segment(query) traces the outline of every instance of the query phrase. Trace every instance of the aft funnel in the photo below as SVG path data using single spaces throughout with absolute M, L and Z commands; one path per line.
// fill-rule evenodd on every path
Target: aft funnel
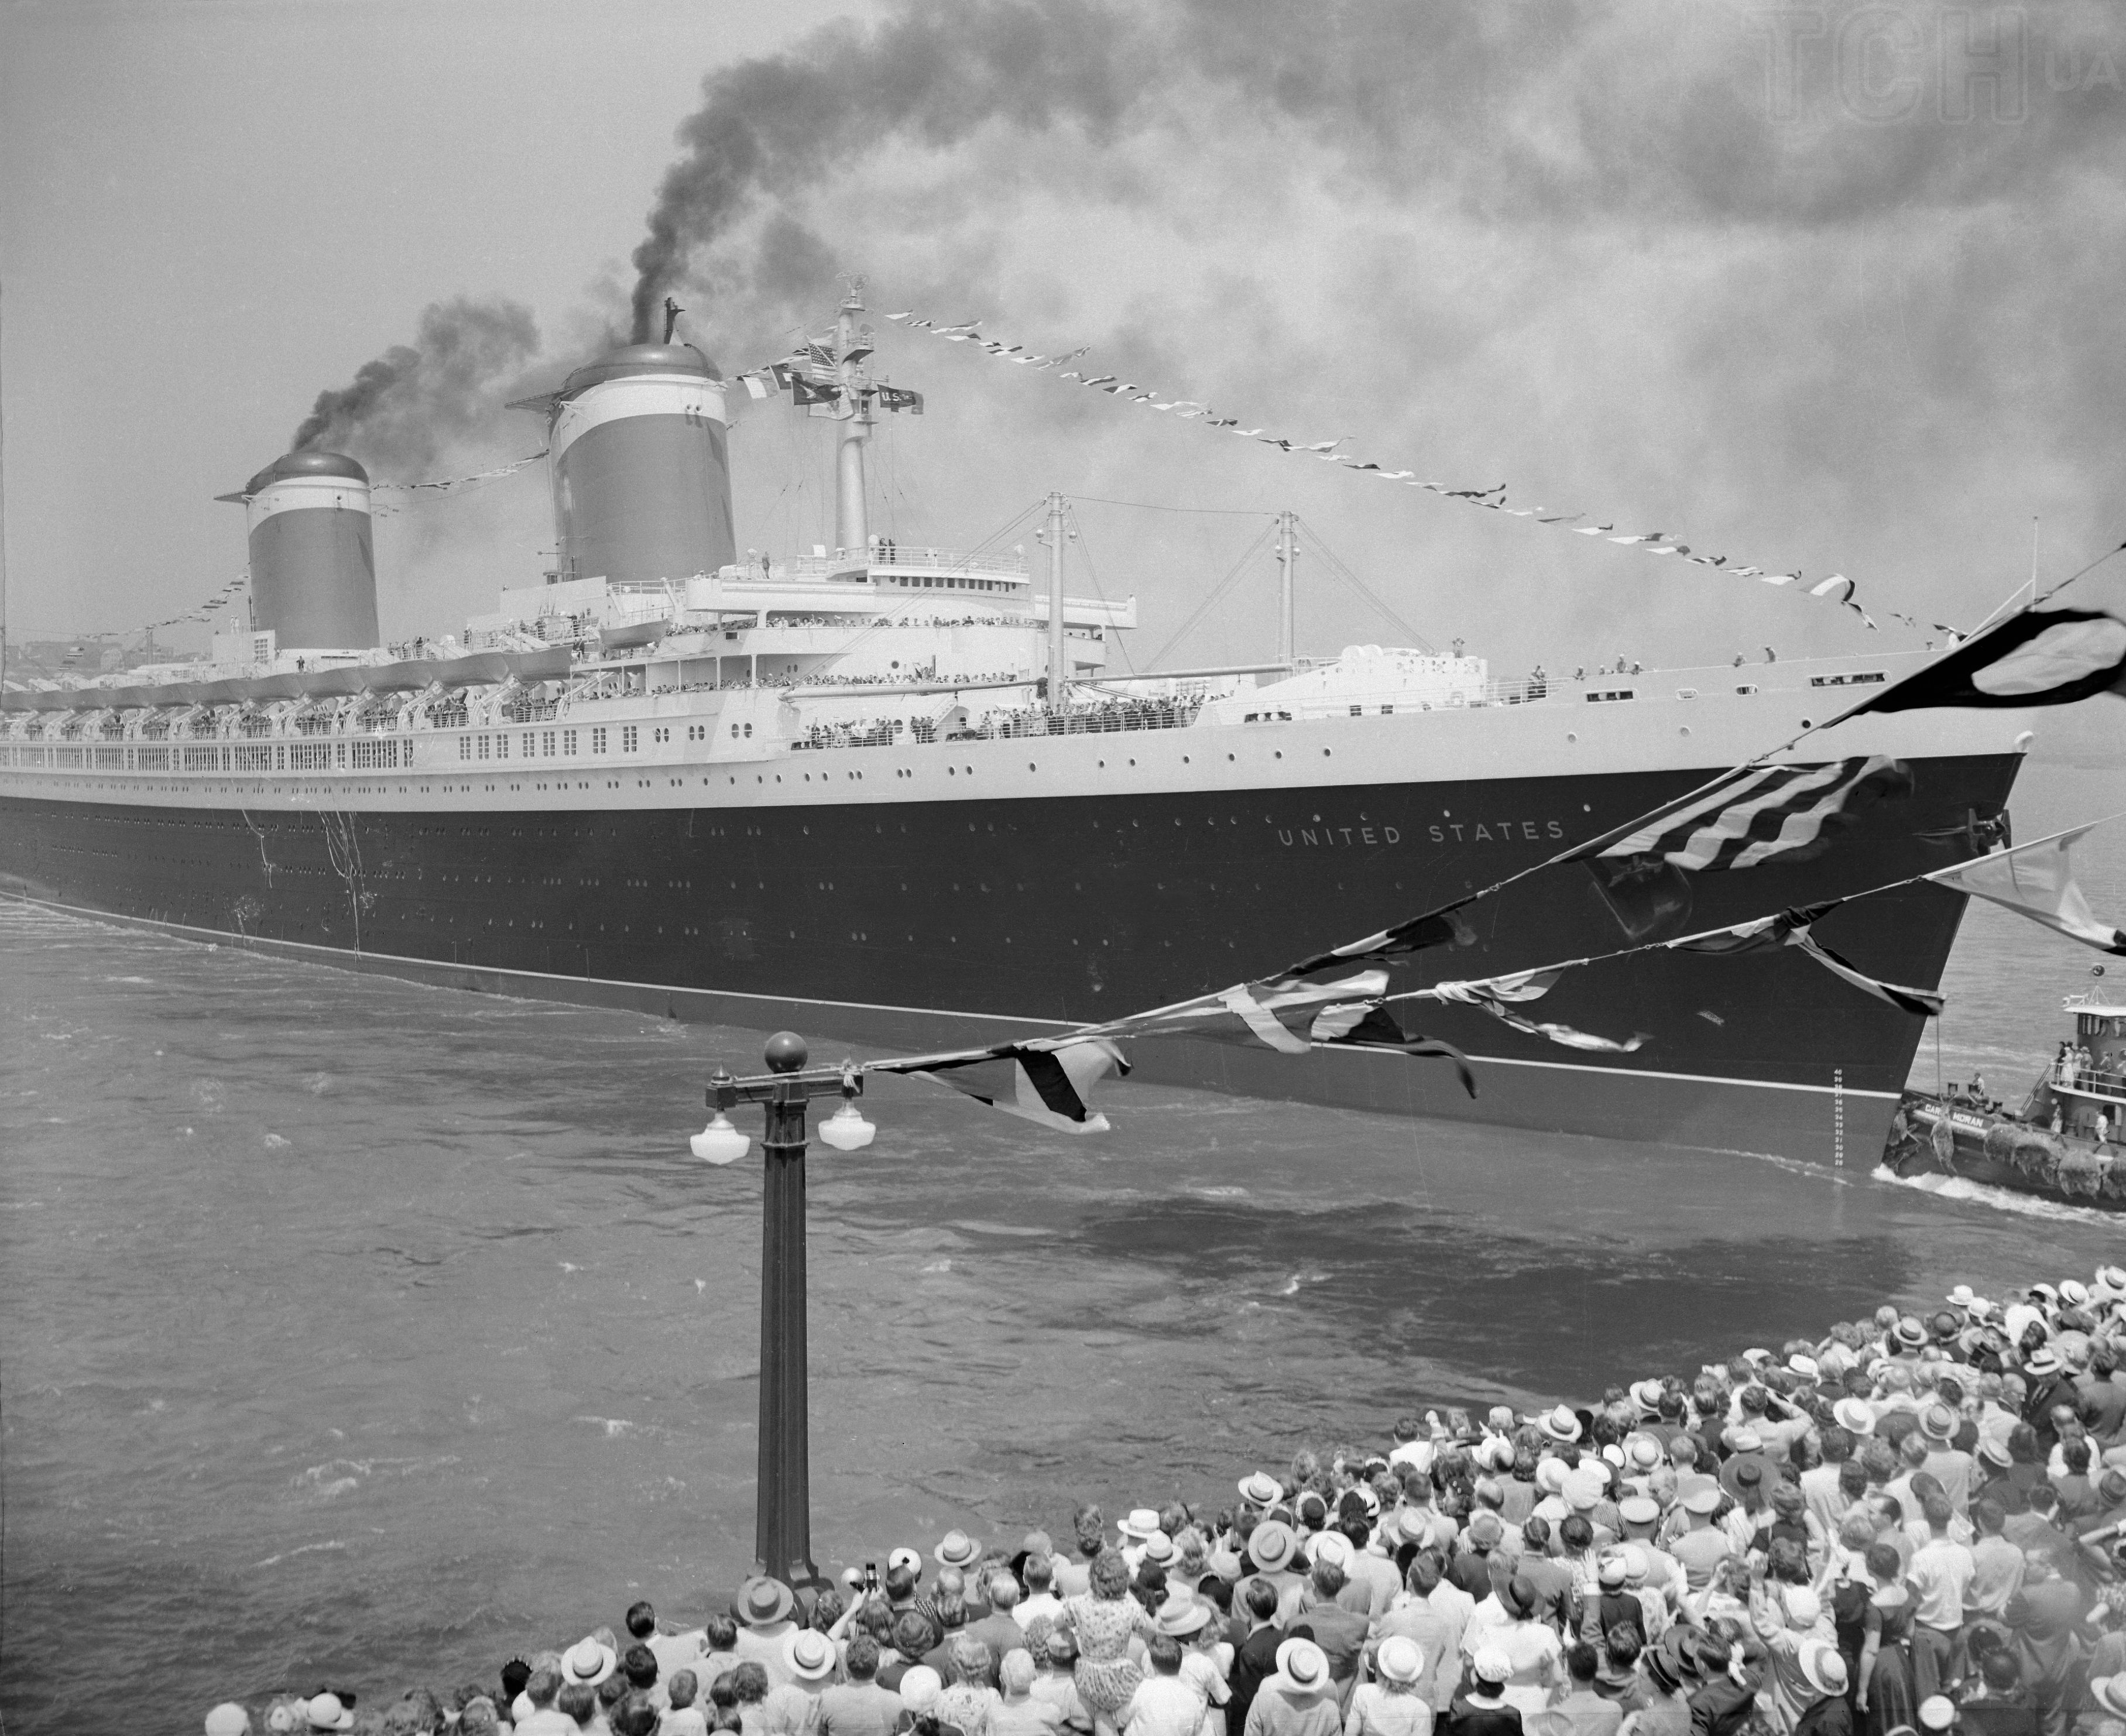
M 371 648 L 380 644 L 368 478 L 361 465 L 344 455 L 308 451 L 286 455 L 253 476 L 239 493 L 219 498 L 247 506 L 253 628 L 275 632 L 279 649 L 344 649 Z
M 572 373 L 550 405 L 549 429 L 561 580 L 602 578 L 616 582 L 678 581 L 735 564 L 724 383 L 702 352 L 687 344 L 644 344 L 625 347 Z

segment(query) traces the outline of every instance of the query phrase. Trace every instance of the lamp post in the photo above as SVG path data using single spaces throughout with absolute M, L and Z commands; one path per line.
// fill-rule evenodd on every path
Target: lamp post
M 858 1150 L 870 1143 L 876 1130 L 856 1108 L 863 1078 L 853 1063 L 807 1070 L 808 1050 L 801 1037 L 785 1031 L 771 1038 L 763 1050 L 767 1074 L 736 1078 L 719 1064 L 704 1094 L 714 1115 L 707 1127 L 690 1141 L 694 1155 L 711 1164 L 726 1165 L 744 1154 L 750 1141 L 728 1120 L 727 1111 L 741 1102 L 761 1102 L 765 1109 L 755 1574 L 771 1575 L 797 1587 L 824 1583 L 810 1557 L 805 1170 L 809 1101 L 836 1093 L 843 1099 L 840 1111 L 821 1124 L 820 1136 L 836 1149 Z

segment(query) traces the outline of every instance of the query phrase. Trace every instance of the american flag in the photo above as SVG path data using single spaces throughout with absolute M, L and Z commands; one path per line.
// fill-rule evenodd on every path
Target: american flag
M 1775 859 L 1797 862 L 1807 860 L 1827 848 L 1831 831 L 1874 800 L 1910 794 L 1913 783 L 1908 767 L 1887 756 L 1875 755 L 1821 764 L 1757 767 L 1656 815 L 1623 836 L 1607 835 L 1563 860 L 1655 856 L 1676 868 L 1697 870 L 1745 869 Z

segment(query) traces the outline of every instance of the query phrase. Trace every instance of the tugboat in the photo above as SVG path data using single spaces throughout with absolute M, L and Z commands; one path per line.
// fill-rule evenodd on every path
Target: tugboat
M 2073 1016 L 2076 1028 L 2034 1083 L 2020 1108 L 2011 1110 L 1988 1096 L 1977 1075 L 1968 1087 L 1950 1083 L 1940 1095 L 1906 1090 L 1891 1125 L 1883 1162 L 1899 1177 L 1934 1172 L 2072 1205 L 2126 1212 L 2126 994 L 2101 985 L 2063 999 L 2062 1012 Z

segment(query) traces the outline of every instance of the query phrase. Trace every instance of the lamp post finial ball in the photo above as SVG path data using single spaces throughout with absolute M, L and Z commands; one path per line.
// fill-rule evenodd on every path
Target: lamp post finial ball
M 788 1073 L 800 1070 L 806 1065 L 809 1052 L 804 1040 L 796 1033 L 786 1031 L 773 1035 L 764 1047 L 763 1059 L 771 1073 Z

